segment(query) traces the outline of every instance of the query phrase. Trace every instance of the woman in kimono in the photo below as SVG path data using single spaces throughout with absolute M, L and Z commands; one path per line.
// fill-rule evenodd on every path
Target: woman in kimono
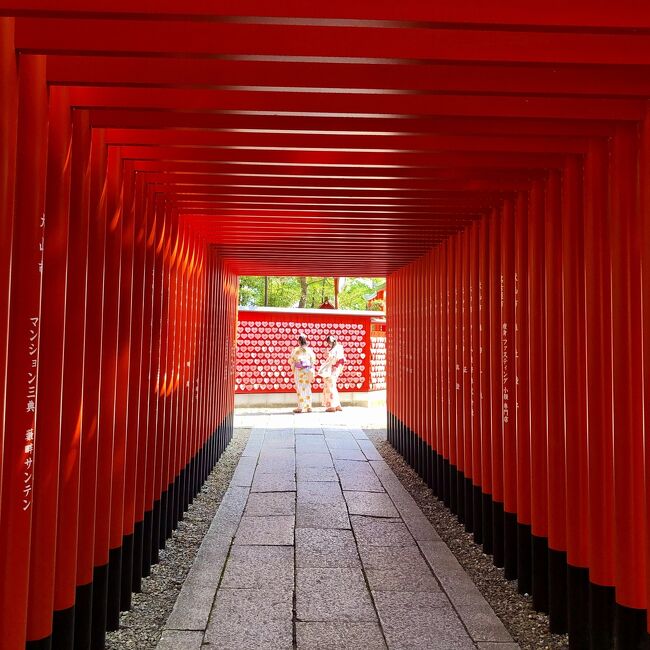
M 337 381 L 343 370 L 343 366 L 345 359 L 344 351 L 342 346 L 333 335 L 329 335 L 326 340 L 330 348 L 327 359 L 321 367 L 318 374 L 323 378 L 323 404 L 326 408 L 326 412 L 342 411 L 337 385 Z
M 311 385 L 314 379 L 314 365 L 316 361 L 316 357 L 314 353 L 307 344 L 306 336 L 301 334 L 298 338 L 299 345 L 293 351 L 289 358 L 289 362 L 294 371 L 294 375 L 296 390 L 298 397 L 298 407 L 294 409 L 294 413 L 312 412 L 312 394 Z

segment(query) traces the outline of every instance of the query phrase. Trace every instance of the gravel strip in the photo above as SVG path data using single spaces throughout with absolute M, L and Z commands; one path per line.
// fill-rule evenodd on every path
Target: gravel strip
M 532 599 L 517 593 L 517 581 L 506 581 L 503 570 L 494 566 L 490 556 L 484 554 L 479 546 L 474 543 L 472 535 L 465 532 L 464 527 L 450 511 L 434 496 L 432 492 L 392 446 L 386 441 L 386 430 L 364 429 L 386 462 L 408 491 L 462 566 L 476 584 L 479 590 L 523 650 L 557 650 L 569 647 L 567 635 L 550 634 L 548 630 L 548 616 L 535 611 L 532 606 Z
M 160 562 L 152 567 L 151 575 L 142 580 L 142 593 L 133 594 L 131 611 L 121 613 L 119 630 L 107 633 L 105 649 L 110 650 L 121 650 L 125 648 L 135 648 L 139 650 L 154 650 L 161 636 L 163 627 L 169 616 L 188 572 L 193 563 L 199 547 L 211 523 L 231 480 L 249 436 L 250 429 L 235 429 L 232 440 L 179 524 L 177 529 L 167 541 L 165 550 L 160 551 Z

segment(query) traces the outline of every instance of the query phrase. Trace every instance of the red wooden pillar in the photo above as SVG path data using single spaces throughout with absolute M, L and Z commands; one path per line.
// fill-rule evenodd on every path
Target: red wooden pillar
M 547 184 L 544 239 L 545 247 L 545 291 L 546 377 L 546 403 L 548 494 L 549 595 L 549 619 L 551 632 L 564 633 L 567 628 L 566 571 L 566 471 L 564 422 L 564 388 L 563 361 L 564 347 L 562 325 L 562 212 L 562 181 L 559 170 L 551 170 Z
M 463 313 L 462 309 L 463 295 L 463 283 L 462 274 L 463 256 L 462 233 L 457 233 L 453 238 L 455 251 L 454 270 L 453 274 L 455 289 L 454 312 L 454 379 L 456 438 L 456 466 L 457 470 L 456 479 L 457 510 L 460 523 L 464 523 L 465 519 L 464 507 L 465 499 L 464 493 L 465 477 L 464 450 L 465 446 L 464 417 L 463 350 Z
M 18 99 L 17 60 L 14 44 L 14 32 L 15 22 L 13 18 L 0 18 L 0 141 L 3 145 L 0 149 L 0 369 L 0 395 L 4 395 L 7 376 L 6 365 L 10 288 L 10 274 L 15 184 Z M 0 498 L 2 491 L 3 455 L 5 425 L 4 414 L 5 405 L 4 400 L 0 399 L 0 441 Z
M 472 473 L 473 530 L 475 543 L 482 544 L 483 540 L 482 489 L 482 460 L 480 378 L 481 334 L 480 329 L 479 296 L 479 289 L 480 223 L 475 221 L 470 230 L 470 273 L 469 288 L 470 312 L 471 376 L 471 395 Z
M 439 264 L 440 271 L 439 280 L 440 288 L 439 292 L 440 316 L 440 328 L 441 396 L 442 434 L 442 454 L 443 458 L 442 477 L 442 495 L 445 506 L 450 507 L 450 482 L 449 478 L 450 468 L 450 413 L 449 390 L 449 350 L 448 327 L 448 241 L 441 245 Z
M 203 333 L 202 306 L 205 295 L 206 288 L 203 271 L 203 256 L 202 243 L 195 237 L 193 243 L 193 250 L 192 301 L 192 330 L 190 334 L 190 347 L 188 351 L 188 358 L 190 365 L 188 396 L 189 404 L 187 416 L 187 435 L 184 472 L 185 476 L 185 486 L 184 490 L 185 508 L 189 505 L 191 497 L 191 485 L 193 452 L 199 424 L 199 395 L 202 367 L 201 363 L 204 358 L 203 351 Z
M 418 396 L 415 406 L 416 410 L 418 432 L 418 467 L 421 478 L 427 482 L 428 434 L 426 423 L 426 418 L 429 407 L 426 396 L 427 385 L 426 376 L 427 362 L 418 362 L 416 353 L 414 363 L 417 374 Z M 427 306 L 425 283 L 426 256 L 422 256 L 418 261 L 417 273 L 414 279 L 414 295 L 417 296 L 415 304 L 418 310 L 418 347 L 416 348 L 424 359 L 428 359 L 428 353 L 426 342 L 427 318 L 426 320 Z
M 108 148 L 108 155 L 105 191 L 106 207 L 105 269 L 103 286 L 100 390 L 98 431 L 97 490 L 95 504 L 95 540 L 92 619 L 92 648 L 103 648 L 108 621 L 109 578 L 115 575 L 113 567 L 119 566 L 119 551 L 111 549 L 111 512 L 113 491 L 121 488 L 114 480 L 114 461 L 116 390 L 121 270 L 121 251 L 123 218 L 120 197 L 121 163 L 116 148 Z
M 111 506 L 109 548 L 110 552 L 107 630 L 116 630 L 119 626 L 119 621 L 123 568 L 131 567 L 131 555 L 125 557 L 124 540 L 124 511 L 127 449 L 133 443 L 135 431 L 127 430 L 129 386 L 129 366 L 130 362 L 135 219 L 133 201 L 135 197 L 131 174 L 124 174 L 124 166 L 119 149 L 116 149 L 116 165 L 118 173 L 117 189 L 122 198 L 118 208 L 122 222 L 120 248 L 120 274 L 118 316 L 116 378 Z
M 529 392 L 531 450 L 531 520 L 532 542 L 532 591 L 534 608 L 540 611 L 548 611 L 548 517 L 546 400 L 544 313 L 544 207 L 545 203 L 543 182 L 535 180 L 532 184 L 529 200 L 528 239 L 528 288 Z
M 0 628 L 3 632 L 3 643 L 6 650 L 24 649 L 26 636 L 29 564 L 32 539 L 31 530 L 35 468 L 34 461 L 34 447 L 38 443 L 35 429 L 36 417 L 41 280 L 41 273 L 46 156 L 48 103 L 45 72 L 45 58 L 38 56 L 20 56 L 17 85 L 19 91 L 17 145 L 11 262 L 10 304 L 8 328 L 7 374 L 12 379 L 6 383 L 5 404 L 5 430 L 0 517 Z
M 479 262 L 478 277 L 479 334 L 480 338 L 479 375 L 481 443 L 482 508 L 482 535 L 484 552 L 490 554 L 493 550 L 492 485 L 492 450 L 491 427 L 490 372 L 490 361 L 489 352 L 490 348 L 489 289 L 489 241 L 488 218 L 484 216 L 479 223 L 478 258 Z
M 82 410 L 80 484 L 84 488 L 80 491 L 78 524 L 77 589 L 74 617 L 75 627 L 74 640 L 81 647 L 89 647 L 91 643 L 91 630 L 94 572 L 95 525 L 96 509 L 99 412 L 99 397 L 101 374 L 101 344 L 103 325 L 102 296 L 104 277 L 106 229 L 106 207 L 104 189 L 106 178 L 106 149 L 103 130 L 94 130 L 91 148 L 88 249 L 88 259 L 86 293 L 84 364 L 83 369 L 83 405 Z
M 185 222 L 181 221 L 181 230 L 183 234 L 184 250 L 181 262 L 181 270 L 179 294 L 181 299 L 181 309 L 179 325 L 179 344 L 177 352 L 177 375 L 176 379 L 177 393 L 176 447 L 173 477 L 174 502 L 172 523 L 175 530 L 183 514 L 183 481 L 182 468 L 184 463 L 185 443 L 187 432 L 187 426 L 185 421 L 187 405 L 187 399 L 186 387 L 188 380 L 187 353 L 188 339 L 191 323 L 191 306 L 192 302 L 191 287 L 191 261 L 192 246 L 191 239 Z
M 165 209 L 161 202 L 157 202 L 155 196 L 149 195 L 149 199 L 154 216 L 155 227 L 152 231 L 153 240 L 152 245 L 152 309 L 149 374 L 150 378 L 147 387 L 149 391 L 149 411 L 148 418 L 145 501 L 145 512 L 143 530 L 143 576 L 149 576 L 151 564 L 158 562 L 158 549 L 160 506 L 156 489 L 156 480 L 159 458 L 159 438 L 158 425 L 159 395 L 161 364 L 161 346 L 163 315 L 163 293 L 162 289 L 164 248 L 166 240 L 166 228 Z
M 166 515 L 164 521 L 164 537 L 160 537 L 163 545 L 173 532 L 175 495 L 174 472 L 177 448 L 178 393 L 177 382 L 180 320 L 182 307 L 182 297 L 179 290 L 180 278 L 182 273 L 183 243 L 182 231 L 176 218 L 174 243 L 171 252 L 169 285 L 170 289 L 169 310 L 169 331 L 167 359 L 166 404 L 165 432 L 166 446 L 164 454 L 166 465 L 163 471 L 163 480 L 162 487 L 166 502 Z
M 61 334 L 65 331 L 65 303 L 70 187 L 70 172 L 69 159 L 72 131 L 70 111 L 66 89 L 54 88 L 50 93 L 47 176 L 43 250 L 41 314 L 39 349 L 38 388 L 36 430 L 39 434 L 34 451 L 34 465 L 36 469 L 33 492 L 32 536 L 34 541 L 31 551 L 27 641 L 48 641 L 52 633 L 52 614 L 54 607 L 54 590 L 58 499 L 59 459 L 61 439 L 62 384 L 63 362 L 63 338 Z
M 504 565 L 504 514 L 503 459 L 502 380 L 501 285 L 500 270 L 501 208 L 493 210 L 488 222 L 489 234 L 489 309 L 489 397 L 491 405 L 490 427 L 491 431 L 491 455 L 492 473 L 491 478 L 492 500 L 493 563 L 500 568 Z
M 640 205 L 642 241 L 641 259 L 642 277 L 643 339 L 644 389 L 644 409 L 646 414 L 650 412 L 650 105 L 646 101 L 644 121 L 642 125 L 640 147 Z M 645 427 L 646 515 L 645 520 L 647 532 L 650 528 L 650 428 Z M 646 597 L 650 603 L 650 544 L 646 544 Z M 650 616 L 647 617 L 648 630 L 650 630 Z
M 650 320 L 647 316 L 650 312 L 650 105 L 646 102 L 644 119 L 641 131 L 640 152 L 640 165 L 639 174 L 641 194 L 641 205 L 640 209 L 642 241 L 641 258 L 642 285 L 643 341 L 644 406 L 646 420 L 650 415 Z M 646 512 L 645 518 L 646 532 L 646 583 L 647 587 L 646 596 L 650 605 L 650 536 L 648 532 L 650 528 L 650 428 L 646 426 L 645 430 Z M 650 632 L 650 618 L 647 614 L 648 606 L 646 606 L 647 625 Z
M 456 355 L 457 348 L 456 323 L 457 279 L 456 277 L 457 237 L 453 236 L 447 240 L 447 249 L 448 253 L 446 273 L 447 289 L 447 330 L 448 350 L 447 357 L 449 421 L 449 506 L 453 514 L 458 514 L 458 430 L 457 415 L 458 385 Z
M 430 399 L 432 415 L 432 482 L 431 489 L 439 499 L 442 495 L 440 491 L 439 477 L 441 458 L 441 444 L 440 440 L 441 422 L 440 370 L 439 365 L 440 350 L 439 345 L 439 315 L 438 292 L 438 266 L 439 250 L 437 246 L 431 251 L 430 268 L 429 272 L 430 278 L 431 313 L 430 326 L 430 357 L 432 366 L 431 371 L 431 392 Z
M 471 279 L 470 269 L 472 234 L 472 228 L 468 227 L 461 235 L 462 249 L 462 288 L 463 292 L 462 309 L 462 368 L 464 450 L 464 504 L 465 528 L 467 532 L 473 532 L 473 447 L 472 424 L 472 383 L 471 318 L 471 291 L 470 287 Z
M 148 231 L 147 214 L 144 199 L 144 190 L 141 176 L 136 175 L 131 164 L 127 162 L 125 172 L 132 177 L 133 189 L 133 201 L 132 208 L 134 216 L 132 307 L 129 356 L 127 429 L 128 443 L 125 465 L 125 490 L 123 528 L 123 546 L 120 603 L 121 610 L 130 610 L 132 591 L 140 591 L 142 556 L 142 501 L 138 497 L 143 494 L 146 469 L 144 463 L 146 451 L 146 426 L 140 427 L 142 413 L 147 411 L 147 404 L 141 402 L 142 376 L 145 355 L 143 348 L 146 305 L 146 288 L 148 276 L 146 270 L 146 260 Z
M 514 242 L 514 228 L 515 210 L 514 199 L 505 199 L 502 207 L 500 229 L 500 281 L 501 389 L 503 449 L 503 499 L 504 514 L 503 527 L 505 577 L 510 580 L 517 578 L 517 464 L 515 370 L 515 324 L 514 319 L 515 301 Z
M 188 406 L 187 401 L 188 366 L 187 361 L 188 339 L 191 329 L 191 313 L 192 297 L 191 286 L 192 264 L 192 238 L 186 223 L 182 220 L 181 229 L 184 243 L 181 264 L 181 274 L 179 278 L 181 304 L 180 319 L 178 325 L 179 344 L 177 354 L 177 375 L 176 379 L 177 393 L 176 447 L 173 479 L 174 505 L 172 524 L 175 530 L 182 515 L 183 477 L 181 473 L 184 464 L 185 444 L 187 429 L 185 419 Z
M 645 561 L 644 488 L 643 446 L 642 367 L 638 344 L 641 339 L 641 283 L 638 199 L 638 133 L 629 127 L 619 127 L 612 143 L 610 173 L 610 210 L 612 261 L 612 289 L 614 442 L 615 565 L 616 571 L 616 638 L 620 647 L 634 647 L 639 644 L 646 627 Z
M 528 284 L 528 232 L 529 206 L 527 193 L 521 192 L 518 196 L 515 213 L 514 266 L 514 292 L 515 296 L 514 319 L 515 323 L 514 342 L 515 347 L 514 360 L 516 411 L 517 477 L 517 561 L 518 589 L 520 593 L 530 594 L 532 590 L 531 523 L 531 457 L 529 391 Z
M 434 252 L 434 313 L 434 343 L 436 370 L 436 384 L 435 388 L 436 406 L 436 436 L 437 458 L 436 479 L 437 487 L 436 494 L 441 501 L 444 497 L 444 475 L 445 471 L 444 462 L 444 434 L 445 430 L 444 421 L 445 408 L 444 401 L 443 359 L 442 340 L 442 309 L 441 270 L 442 246 L 437 246 Z
M 56 565 L 52 646 L 68 650 L 73 647 L 77 577 L 77 551 L 78 545 L 82 426 L 86 316 L 86 283 L 88 255 L 91 135 L 86 112 L 74 110 L 72 118 L 72 129 L 70 205 L 67 240 L 68 251 L 75 251 L 67 256 L 62 392 L 61 435 L 58 493 L 59 505 L 56 538 Z
M 164 216 L 164 228 L 161 234 L 160 284 L 158 290 L 160 294 L 160 312 L 158 350 L 158 358 L 155 387 L 156 403 L 155 442 L 155 457 L 153 483 L 153 495 L 154 499 L 152 533 L 152 562 L 157 563 L 159 559 L 158 551 L 164 547 L 164 536 L 166 516 L 166 502 L 163 504 L 163 484 L 167 459 L 165 455 L 166 446 L 165 435 L 166 399 L 167 374 L 168 370 L 167 361 L 169 330 L 169 300 L 170 254 L 173 238 L 171 209 L 164 203 L 161 209 Z
M 586 397 L 586 354 L 585 339 L 584 224 L 582 198 L 582 160 L 569 156 L 563 171 L 564 178 L 562 210 L 562 244 L 564 371 L 566 438 L 566 485 L 567 497 L 566 520 L 567 531 L 568 627 L 571 642 L 578 646 L 586 647 L 589 641 L 588 630 L 589 579 L 588 570 L 589 507 L 588 496 L 588 455 Z
M 430 251 L 426 257 L 425 272 L 425 283 L 426 307 L 425 323 L 426 333 L 425 337 L 426 345 L 426 373 L 425 412 L 428 444 L 427 455 L 427 484 L 435 493 L 436 487 L 436 439 L 435 435 L 436 427 L 436 406 L 435 373 L 434 329 L 433 260 L 433 251 Z
M 591 638 L 601 639 L 605 647 L 613 643 L 614 597 L 614 495 L 612 387 L 613 378 L 611 334 L 611 258 L 608 214 L 607 210 L 608 192 L 607 179 L 608 153 L 604 144 L 592 142 L 586 155 L 584 200 L 585 204 L 584 240 L 585 244 L 585 280 L 588 444 L 589 486 L 589 548 L 590 610 L 589 617 Z

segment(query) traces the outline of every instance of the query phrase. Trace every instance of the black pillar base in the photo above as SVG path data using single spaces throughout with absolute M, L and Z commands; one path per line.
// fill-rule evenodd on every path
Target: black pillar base
M 624 650 L 648 650 L 648 642 L 646 610 L 626 607 L 617 603 L 615 613 L 615 645 L 617 649 Z
M 567 557 L 566 552 L 549 549 L 549 628 L 552 633 L 563 634 L 568 631 L 568 610 L 567 593 L 568 589 L 567 576 Z
M 481 545 L 483 542 L 483 525 L 482 506 L 483 502 L 481 488 L 475 485 L 473 487 L 473 534 L 475 543 Z
M 483 540 L 483 550 L 485 554 L 493 554 L 493 529 L 492 516 L 493 512 L 491 495 L 482 493 L 482 518 Z
M 161 504 L 160 500 L 154 501 L 152 516 L 152 528 L 151 551 L 151 564 L 157 564 L 159 561 L 159 542 L 161 526 Z
M 167 533 L 168 511 L 169 504 L 168 501 L 169 494 L 166 488 L 161 495 L 160 500 L 160 519 L 157 544 L 159 550 L 164 550 L 166 545 Z
M 585 568 L 568 565 L 567 570 L 568 594 L 568 628 L 570 647 L 574 650 L 589 650 L 590 646 L 589 641 L 589 571 Z
M 546 537 L 539 537 L 532 534 L 532 585 L 533 607 L 537 610 L 545 613 L 549 613 L 548 590 L 548 545 Z
M 119 629 L 120 600 L 121 584 L 122 562 L 122 550 L 120 546 L 109 551 L 108 580 L 107 614 L 106 619 L 107 630 L 112 631 Z
M 132 574 L 132 589 L 134 593 L 141 593 L 141 583 L 143 567 L 143 553 L 144 549 L 143 544 L 143 535 L 144 521 L 135 522 L 133 537 L 133 551 Z
M 493 501 L 493 562 L 496 567 L 504 567 L 504 507 L 502 502 Z
M 37 640 L 28 641 L 25 645 L 25 650 L 52 650 L 52 636 L 50 636 Z
M 92 609 L 91 641 L 90 646 L 91 650 L 103 650 L 105 645 L 106 628 L 107 622 L 108 592 L 108 579 L 109 565 L 107 564 L 99 567 L 95 567 L 93 575 Z
M 591 650 L 609 650 L 614 647 L 615 592 L 614 588 L 605 586 L 597 585 L 590 582 L 589 587 L 589 623 L 590 645 Z
M 450 464 L 449 459 L 445 458 L 443 461 L 444 470 L 443 468 L 443 498 L 445 506 L 449 508 L 451 504 L 450 473 Z
M 474 508 L 473 503 L 474 495 L 474 491 L 471 478 L 466 477 L 464 487 L 464 499 L 465 527 L 465 532 L 472 533 L 474 529 Z
M 531 525 L 518 523 L 517 526 L 517 564 L 518 592 L 521 594 L 532 594 L 532 540 Z
M 457 470 L 456 479 L 456 489 L 457 503 L 458 519 L 461 524 L 465 524 L 465 494 L 464 496 L 465 479 L 464 472 Z
M 517 520 L 516 513 L 504 512 L 504 570 L 506 580 L 515 580 L 518 575 L 518 557 Z
M 134 543 L 134 534 L 123 536 L 120 588 L 120 611 L 128 611 L 131 606 L 131 597 L 133 589 Z
M 451 461 L 449 464 L 449 505 L 450 509 L 453 514 L 458 514 L 458 490 L 457 486 L 458 478 L 458 474 L 456 466 L 451 464 Z
M 77 586 L 75 602 L 74 631 L 74 646 L 75 650 L 86 650 L 91 646 L 92 630 L 93 583 Z
M 75 605 L 66 609 L 54 611 L 53 615 L 52 642 L 52 647 L 58 650 L 72 650 L 74 646 L 75 626 Z
M 143 540 L 142 563 L 142 576 L 147 577 L 150 575 L 152 562 L 152 549 L 153 545 L 152 541 L 153 529 L 153 511 L 149 510 L 144 512 L 143 527 Z

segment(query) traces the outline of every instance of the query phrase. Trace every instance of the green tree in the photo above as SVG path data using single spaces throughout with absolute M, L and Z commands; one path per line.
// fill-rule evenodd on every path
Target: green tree
M 240 306 L 264 306 L 266 301 L 267 306 L 285 308 L 303 306 L 310 308 L 318 308 L 327 298 L 334 304 L 334 279 L 330 277 L 260 276 L 241 276 L 240 281 L 239 302 Z M 384 282 L 384 278 L 347 278 L 343 289 L 339 295 L 339 308 L 344 309 L 353 309 L 362 310 L 367 308 L 367 296 L 375 292 Z

